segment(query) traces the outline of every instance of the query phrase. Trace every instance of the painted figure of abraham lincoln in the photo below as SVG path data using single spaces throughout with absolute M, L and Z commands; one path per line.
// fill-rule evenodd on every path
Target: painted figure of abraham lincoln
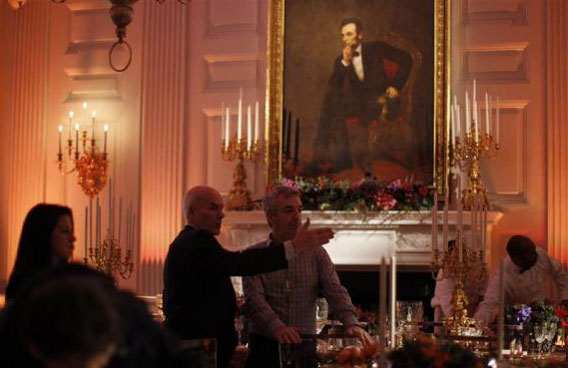
M 381 182 L 412 176 L 415 180 L 431 181 L 433 173 L 433 118 L 434 0 L 306 0 L 285 2 L 284 76 L 283 161 L 283 177 L 303 176 L 312 177 L 324 175 L 336 178 L 357 180 L 370 175 Z

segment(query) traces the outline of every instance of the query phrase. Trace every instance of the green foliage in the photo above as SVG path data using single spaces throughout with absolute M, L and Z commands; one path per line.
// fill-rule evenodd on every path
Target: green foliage
M 419 183 L 398 179 L 388 184 L 382 184 L 372 179 L 364 179 L 355 183 L 348 180 L 335 181 L 327 177 L 311 178 L 303 178 L 297 177 L 293 180 L 287 179 L 277 179 L 273 185 L 284 185 L 298 188 L 302 193 L 302 201 L 304 210 L 320 211 L 355 211 L 363 213 L 371 211 L 411 211 L 428 210 L 433 204 L 434 188 Z

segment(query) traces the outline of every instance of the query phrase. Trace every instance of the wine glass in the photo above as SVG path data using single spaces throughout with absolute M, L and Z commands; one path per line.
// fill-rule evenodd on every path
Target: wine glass
M 534 325 L 534 336 L 537 343 L 537 359 L 540 359 L 541 355 L 541 347 L 542 343 L 545 339 L 547 333 L 547 329 L 544 324 Z

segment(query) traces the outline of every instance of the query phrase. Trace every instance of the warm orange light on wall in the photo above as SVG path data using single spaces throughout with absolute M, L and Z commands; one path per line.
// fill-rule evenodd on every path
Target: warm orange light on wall
M 21 9 L 25 4 L 27 0 L 7 0 L 7 2 L 11 8 L 12 8 L 15 10 Z

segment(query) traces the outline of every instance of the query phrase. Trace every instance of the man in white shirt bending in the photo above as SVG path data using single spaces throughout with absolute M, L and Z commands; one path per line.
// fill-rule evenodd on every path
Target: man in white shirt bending
M 536 301 L 545 299 L 544 290 L 544 282 L 547 277 L 551 277 L 556 285 L 559 299 L 564 304 L 568 304 L 568 274 L 562 265 L 556 260 L 549 256 L 545 250 L 536 246 L 530 238 L 520 235 L 514 235 L 509 240 L 507 246 L 508 257 L 503 262 L 505 304 L 526 304 Z M 483 300 L 474 316 L 475 320 L 488 324 L 494 320 L 499 302 L 500 268 L 498 268 L 489 283 Z

